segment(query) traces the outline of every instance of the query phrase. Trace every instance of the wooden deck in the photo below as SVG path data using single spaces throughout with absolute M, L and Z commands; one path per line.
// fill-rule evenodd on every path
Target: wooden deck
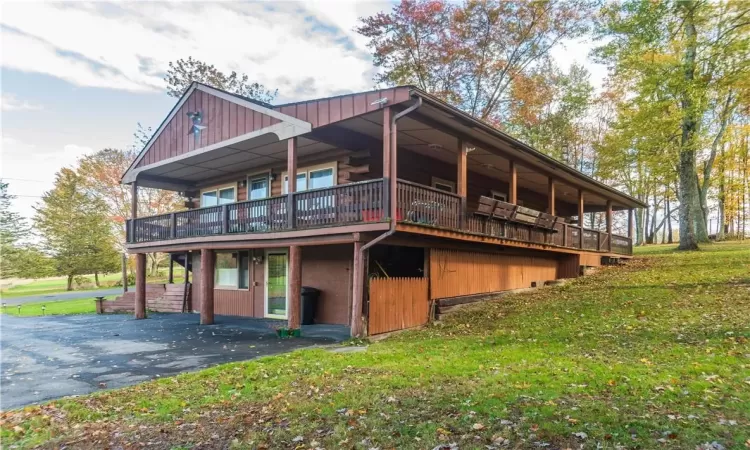
M 199 237 L 277 233 L 287 231 L 320 229 L 388 221 L 386 186 L 384 178 L 295 193 L 287 195 L 190 210 L 129 220 L 127 226 L 128 244 L 136 244 L 194 240 Z M 499 220 L 463 212 L 462 199 L 458 195 L 399 179 L 397 191 L 392 197 L 397 203 L 397 220 L 404 224 L 471 235 L 499 238 L 516 242 L 623 255 L 632 255 L 632 241 L 628 238 L 558 221 L 550 228 L 543 226 L 541 217 L 537 223 L 533 218 L 535 211 L 517 207 L 524 221 Z

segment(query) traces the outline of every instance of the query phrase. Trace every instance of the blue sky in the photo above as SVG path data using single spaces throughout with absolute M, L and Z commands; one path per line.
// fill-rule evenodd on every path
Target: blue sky
M 12 207 L 26 217 L 34 216 L 32 207 L 43 193 L 51 188 L 54 175 L 61 167 L 73 165 L 78 157 L 108 147 L 124 148 L 132 144 L 137 122 L 156 128 L 177 100 L 166 95 L 163 79 L 169 61 L 190 56 L 213 64 L 222 70 L 243 72 L 270 88 L 279 89 L 278 102 L 287 102 L 373 88 L 374 69 L 363 38 L 352 31 L 358 18 L 391 8 L 388 1 L 351 2 L 330 1 L 243 3 L 213 3 L 205 2 L 171 3 L 138 2 L 118 3 L 41 3 L 29 1 L 0 3 L 0 33 L 2 157 L 0 175 L 10 183 L 10 192 L 18 196 Z M 585 61 L 589 46 L 584 43 L 570 43 L 554 55 L 561 65 Z M 593 70 L 597 85 L 602 73 Z

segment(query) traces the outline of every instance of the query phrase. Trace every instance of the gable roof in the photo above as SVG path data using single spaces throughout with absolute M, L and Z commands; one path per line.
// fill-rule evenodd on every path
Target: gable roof
M 122 177 L 122 181 L 126 183 L 134 181 L 133 171 L 143 165 L 144 158 L 153 148 L 177 114 L 195 92 L 204 93 L 214 97 L 259 114 L 263 119 L 263 125 L 272 125 L 283 122 L 302 132 L 310 131 L 311 125 L 307 122 L 288 115 L 274 109 L 272 105 L 222 90 L 194 81 L 183 94 L 125 172 Z M 192 152 L 194 145 L 188 145 Z M 186 131 L 181 128 L 181 132 Z

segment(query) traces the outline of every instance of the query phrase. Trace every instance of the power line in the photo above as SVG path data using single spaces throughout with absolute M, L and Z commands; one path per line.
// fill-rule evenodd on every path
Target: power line
M 50 181 L 48 180 L 38 180 L 30 179 L 14 178 L 4 177 L 0 176 L 0 180 L 22 181 L 27 182 L 32 182 L 47 183 Z

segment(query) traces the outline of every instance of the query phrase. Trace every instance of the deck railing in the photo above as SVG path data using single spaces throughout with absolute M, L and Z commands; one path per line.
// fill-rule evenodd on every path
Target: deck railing
M 299 192 L 288 195 L 201 208 L 132 220 L 127 223 L 128 243 L 139 243 L 198 237 L 248 233 L 264 233 L 341 226 L 355 224 L 387 221 L 389 215 L 385 203 L 385 188 L 383 179 L 367 181 Z M 399 180 L 393 198 L 397 203 L 397 221 L 404 223 L 538 244 L 631 255 L 632 243 L 629 238 L 583 228 L 573 224 L 556 223 L 551 230 L 523 223 L 482 218 L 462 212 L 462 200 L 458 195 L 404 180 Z
M 402 222 L 458 231 L 531 243 L 604 252 L 610 252 L 628 255 L 632 254 L 631 240 L 625 237 L 613 235 L 610 251 L 610 236 L 605 232 L 582 228 L 576 225 L 557 222 L 552 230 L 521 223 L 508 221 L 492 220 L 468 214 L 462 217 L 460 196 L 399 179 L 397 192 L 398 206 L 398 220 Z

